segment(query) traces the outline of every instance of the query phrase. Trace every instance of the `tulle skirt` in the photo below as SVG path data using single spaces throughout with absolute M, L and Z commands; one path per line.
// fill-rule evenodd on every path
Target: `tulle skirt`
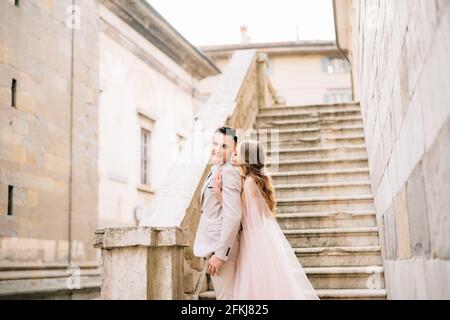
M 305 273 L 295 253 L 278 224 L 274 217 L 266 215 L 251 226 L 245 221 L 240 236 L 240 245 L 236 268 L 236 274 L 234 283 L 233 300 L 317 300 L 319 299 L 315 291 Z M 252 212 L 251 214 L 258 214 L 258 212 Z

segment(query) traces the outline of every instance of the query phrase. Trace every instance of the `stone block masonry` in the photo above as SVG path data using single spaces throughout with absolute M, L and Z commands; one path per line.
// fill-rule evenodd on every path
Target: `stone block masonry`
M 41 1 L 20 1 L 20 6 L 15 6 L 13 1 L 0 1 L 0 8 L 0 98 L 0 297 L 51 297 L 59 290 L 59 294 L 67 298 L 99 292 L 97 264 L 97 255 L 91 244 L 92 235 L 97 225 L 98 187 L 97 167 L 98 141 L 98 86 L 99 44 L 98 3 L 93 0 L 75 0 Z M 67 286 L 70 266 L 81 269 L 81 283 L 78 290 Z M 7 217 L 8 186 L 14 186 L 13 214 Z M 12 92 L 11 87 L 13 79 L 17 80 L 16 107 L 12 107 Z M 61 274 L 57 277 L 49 275 L 56 270 Z M 16 277 L 9 277 L 10 271 L 15 271 Z
M 383 227 L 381 239 L 385 264 L 386 285 L 389 299 L 450 299 L 450 204 L 448 196 L 450 192 L 450 167 L 448 159 L 450 155 L 450 92 L 448 88 L 450 73 L 450 62 L 448 55 L 450 48 L 450 1 L 400 0 L 396 1 L 353 1 L 351 10 L 352 20 L 352 60 L 362 110 L 369 160 L 371 183 L 374 194 L 378 224 Z

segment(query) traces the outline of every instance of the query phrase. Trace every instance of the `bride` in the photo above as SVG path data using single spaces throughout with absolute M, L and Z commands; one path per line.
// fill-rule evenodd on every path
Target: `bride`
M 240 247 L 236 267 L 233 296 L 233 300 L 315 300 L 319 299 L 289 243 L 283 233 L 275 217 L 276 211 L 276 201 L 271 179 L 264 171 L 266 153 L 263 145 L 256 141 L 244 141 L 239 146 L 232 163 L 239 168 L 243 182 L 243 189 L 241 195 L 242 209 L 242 230 L 240 234 Z M 222 185 L 221 174 L 218 174 L 215 179 L 215 192 L 218 199 L 222 201 L 221 189 Z

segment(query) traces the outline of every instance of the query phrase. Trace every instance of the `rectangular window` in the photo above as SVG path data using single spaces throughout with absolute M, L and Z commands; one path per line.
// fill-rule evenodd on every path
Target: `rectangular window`
M 17 107 L 17 80 L 15 79 L 12 80 L 11 91 L 11 103 L 12 107 Z
M 15 6 L 18 7 L 20 6 L 20 0 L 15 0 Z
M 329 73 L 329 71 L 330 59 L 328 58 L 322 58 L 321 61 L 321 65 L 322 69 L 321 67 L 323 73 Z
M 352 100 L 352 96 L 351 92 L 345 91 L 330 91 L 329 93 L 325 93 L 324 96 L 324 102 L 327 103 L 344 103 L 351 102 Z
M 328 67 L 327 71 L 330 75 L 331 74 L 335 73 L 333 65 L 329 64 L 331 65 L 328 65 Z
M 141 131 L 141 184 L 144 185 L 150 186 L 150 167 L 151 161 L 150 163 L 151 145 L 151 132 L 148 130 L 142 128 Z
M 346 60 L 344 60 L 343 63 L 343 72 L 345 73 L 349 73 L 350 71 L 350 65 L 348 61 Z
M 182 135 L 178 134 L 177 135 L 177 149 L 178 153 L 181 153 L 185 140 L 185 139 Z
M 8 216 L 12 216 L 13 214 L 13 199 L 14 187 L 12 186 L 8 186 L 8 199 L 7 214 Z
M 333 58 L 327 57 L 321 59 L 322 71 L 323 73 L 332 74 L 342 74 L 349 73 L 350 71 L 350 65 L 347 60 L 339 58 Z

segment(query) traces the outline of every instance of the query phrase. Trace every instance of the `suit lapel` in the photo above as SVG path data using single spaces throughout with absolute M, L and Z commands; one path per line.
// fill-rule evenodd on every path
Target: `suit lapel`
M 211 174 L 207 180 L 206 180 L 202 189 L 201 194 L 200 204 L 202 205 L 203 201 L 204 193 L 206 189 L 211 183 L 215 177 L 222 167 L 221 165 L 215 172 Z

